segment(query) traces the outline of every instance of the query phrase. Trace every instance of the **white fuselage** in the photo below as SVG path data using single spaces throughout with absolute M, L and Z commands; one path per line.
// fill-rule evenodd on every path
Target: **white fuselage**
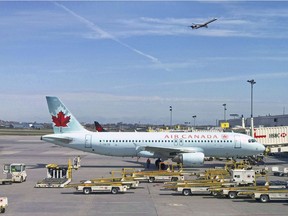
M 173 149 L 187 151 L 203 152 L 206 157 L 238 157 L 255 155 L 263 152 L 265 148 L 262 144 L 258 143 L 249 136 L 241 134 L 233 133 L 209 132 L 95 132 L 85 131 L 87 132 L 75 133 L 65 133 L 46 135 L 42 137 L 43 140 L 49 142 L 59 145 L 88 152 L 104 155 L 124 157 L 131 157 L 136 156 L 158 158 L 171 158 L 175 156 L 173 153 Z M 147 150 L 146 147 L 157 148 L 163 149 L 163 151 L 155 151 Z M 166 149 L 170 149 L 167 153 Z

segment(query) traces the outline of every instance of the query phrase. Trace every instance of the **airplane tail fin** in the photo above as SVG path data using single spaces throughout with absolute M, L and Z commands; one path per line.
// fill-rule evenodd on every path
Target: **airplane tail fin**
M 52 117 L 52 121 L 53 129 L 54 133 L 58 134 L 59 133 L 68 133 L 86 131 L 86 130 L 77 120 L 72 114 L 60 100 L 56 97 L 46 96 L 46 98 L 48 106 L 49 111 Z

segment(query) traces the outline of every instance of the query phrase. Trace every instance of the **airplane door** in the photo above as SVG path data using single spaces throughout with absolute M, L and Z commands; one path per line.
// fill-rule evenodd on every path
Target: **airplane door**
M 183 146 L 183 139 L 174 139 L 174 146 Z
M 234 137 L 234 148 L 241 148 L 241 141 L 240 136 L 236 135 Z
M 92 135 L 88 134 L 86 134 L 85 137 L 85 148 L 92 148 Z

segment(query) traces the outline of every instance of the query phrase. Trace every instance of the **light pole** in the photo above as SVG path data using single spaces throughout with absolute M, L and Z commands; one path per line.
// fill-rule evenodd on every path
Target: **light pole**
M 254 127 L 253 112 L 253 85 L 257 83 L 254 81 L 254 79 L 250 80 L 247 80 L 247 83 L 248 81 L 251 85 L 251 136 L 254 137 Z
M 226 123 L 226 112 L 227 108 L 226 110 L 226 104 L 223 104 L 224 110 L 224 120 Z
M 170 129 L 172 129 L 172 106 L 170 106 Z
M 192 117 L 194 121 L 194 129 L 196 125 L 195 123 L 195 120 L 197 116 L 195 115 L 192 116 Z

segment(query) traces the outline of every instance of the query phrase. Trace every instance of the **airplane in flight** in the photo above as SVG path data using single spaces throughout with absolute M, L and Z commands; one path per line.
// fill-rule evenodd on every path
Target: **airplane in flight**
M 208 24 L 209 24 L 217 20 L 216 18 L 213 19 L 205 23 L 201 24 L 193 24 L 190 26 L 189 27 L 193 28 L 191 29 L 196 29 L 204 27 L 208 28 Z
M 204 161 L 204 157 L 218 157 L 233 158 L 256 155 L 264 152 L 265 148 L 262 144 L 258 143 L 255 139 L 247 135 L 234 133 L 222 132 L 107 132 L 103 133 L 89 131 L 84 128 L 60 100 L 56 97 L 46 96 L 48 107 L 52 120 L 54 134 L 45 135 L 40 138 L 42 140 L 61 146 L 75 149 L 97 154 L 103 155 L 123 157 L 135 157 L 160 158 L 163 160 L 172 159 L 173 162 L 181 163 L 185 166 L 201 165 Z

